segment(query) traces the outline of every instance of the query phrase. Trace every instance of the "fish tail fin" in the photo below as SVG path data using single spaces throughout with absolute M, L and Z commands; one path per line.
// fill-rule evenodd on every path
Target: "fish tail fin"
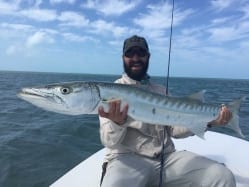
M 227 127 L 233 130 L 238 133 L 238 135 L 244 138 L 245 137 L 242 132 L 239 126 L 239 115 L 238 115 L 240 107 L 242 101 L 246 99 L 246 96 L 242 97 L 241 98 L 231 102 L 231 103 L 228 104 L 228 107 L 229 109 L 232 113 L 232 118 L 226 126 Z

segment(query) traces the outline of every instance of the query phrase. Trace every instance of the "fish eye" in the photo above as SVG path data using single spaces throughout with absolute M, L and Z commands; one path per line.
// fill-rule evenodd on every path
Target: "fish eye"
M 71 92 L 70 88 L 66 87 L 62 87 L 61 90 L 60 90 L 63 95 L 69 94 Z

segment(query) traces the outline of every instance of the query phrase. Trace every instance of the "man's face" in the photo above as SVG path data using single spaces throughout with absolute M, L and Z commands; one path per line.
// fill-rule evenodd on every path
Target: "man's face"
M 123 56 L 123 60 L 124 70 L 127 75 L 131 78 L 138 81 L 142 80 L 145 76 L 147 72 L 149 64 L 149 60 L 150 54 L 146 51 L 143 49 L 139 47 L 133 47 L 127 51 Z

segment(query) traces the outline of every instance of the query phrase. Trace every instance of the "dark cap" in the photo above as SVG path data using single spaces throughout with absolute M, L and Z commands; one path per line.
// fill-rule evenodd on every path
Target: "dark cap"
M 149 53 L 149 48 L 146 40 L 145 39 L 145 38 L 135 35 L 129 38 L 125 39 L 123 46 L 123 53 L 127 52 L 127 51 L 133 47 L 140 47 L 145 50 Z

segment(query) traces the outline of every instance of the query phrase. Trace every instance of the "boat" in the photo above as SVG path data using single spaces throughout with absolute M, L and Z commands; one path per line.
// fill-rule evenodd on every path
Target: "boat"
M 187 138 L 181 139 L 173 139 L 177 150 L 187 150 L 217 161 L 223 164 L 231 170 L 235 176 L 236 180 L 237 187 L 249 187 L 249 142 L 245 140 L 232 136 L 219 133 L 217 132 L 209 131 L 205 133 L 205 139 L 203 140 L 196 136 L 192 136 Z M 102 166 L 106 150 L 107 149 L 103 148 L 85 160 L 80 163 L 75 167 L 68 172 L 53 183 L 49 187 L 67 187 L 71 186 L 76 187 L 100 187 L 100 180 L 102 172 Z

